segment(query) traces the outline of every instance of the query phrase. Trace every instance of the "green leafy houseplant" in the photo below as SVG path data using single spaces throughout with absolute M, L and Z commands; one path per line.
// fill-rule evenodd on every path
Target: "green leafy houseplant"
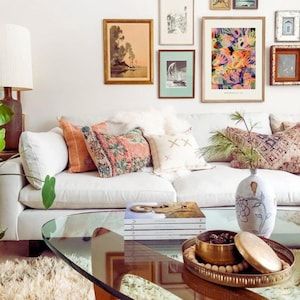
M 48 175 L 42 182 L 43 182 L 42 191 L 42 196 L 43 204 L 46 209 L 50 208 L 53 204 L 56 196 L 55 195 L 55 178 Z M 2 126 L 6 124 L 10 121 L 13 116 L 13 113 L 9 107 L 0 102 L 0 126 Z M 5 148 L 5 129 L 1 127 L 0 132 L 0 152 L 4 150 Z M 25 176 L 24 174 L 14 173 L 0 173 L 0 176 Z M 4 229 L 4 230 L 0 228 L 0 238 L 1 240 L 4 236 L 7 229 Z M 2 169 L 1 168 L 8 160 L 1 163 L 0 164 L 0 170 Z M 18 156 L 18 154 L 13 156 L 10 159 L 14 158 Z M 38 178 L 35 178 L 31 176 L 29 177 L 39 180 Z
M 251 169 L 257 168 L 258 162 L 260 158 L 260 154 L 256 150 L 252 142 L 251 134 L 253 130 L 258 124 L 248 124 L 243 114 L 239 112 L 236 112 L 230 115 L 231 120 L 235 121 L 237 124 L 242 122 L 244 125 L 249 136 L 249 141 L 250 147 L 245 147 L 241 145 L 235 141 L 227 134 L 226 130 L 222 131 L 217 131 L 213 133 L 210 139 L 211 145 L 205 147 L 200 151 L 208 157 L 217 156 L 225 156 L 227 157 L 234 154 L 244 163 Z

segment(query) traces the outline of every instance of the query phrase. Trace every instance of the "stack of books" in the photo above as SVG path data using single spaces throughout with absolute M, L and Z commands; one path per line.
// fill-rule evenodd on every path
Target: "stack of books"
M 128 206 L 125 213 L 124 226 L 124 240 L 135 240 L 139 241 L 146 240 L 183 240 L 195 237 L 206 229 L 206 220 L 204 215 L 198 206 L 195 202 L 183 202 L 181 203 L 169 203 L 165 204 L 155 203 L 136 203 Z

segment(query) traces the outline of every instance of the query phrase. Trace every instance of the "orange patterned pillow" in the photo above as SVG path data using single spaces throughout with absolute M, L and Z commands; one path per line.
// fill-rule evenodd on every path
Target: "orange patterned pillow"
M 77 126 L 65 120 L 60 120 L 59 122 L 60 126 L 63 130 L 63 134 L 68 147 L 69 161 L 69 171 L 73 173 L 77 173 L 95 170 L 97 169 L 92 159 L 91 158 L 86 146 L 83 135 L 81 131 L 82 126 Z M 105 132 L 107 128 L 107 124 L 103 121 L 102 123 L 96 124 L 92 126 L 93 130 L 103 132 Z

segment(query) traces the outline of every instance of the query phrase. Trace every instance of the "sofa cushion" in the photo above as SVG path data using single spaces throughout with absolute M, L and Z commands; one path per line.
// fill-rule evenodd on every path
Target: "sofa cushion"
M 270 123 L 272 130 L 273 133 L 283 131 L 290 128 L 294 126 L 298 123 L 300 123 L 300 114 L 270 114 Z
M 176 193 L 171 183 L 164 179 L 150 173 L 142 172 L 132 173 L 110 178 L 99 178 L 97 172 L 76 173 L 72 174 L 65 171 L 56 176 L 56 198 L 52 209 L 69 209 L 112 208 L 125 208 L 128 203 L 138 201 L 153 202 L 176 201 Z M 20 191 L 19 201 L 29 207 L 43 209 L 41 196 L 41 192 L 33 189 L 29 184 Z
M 237 169 L 231 168 L 229 163 L 220 163 L 212 163 L 215 168 L 208 170 L 196 171 L 185 177 L 177 178 L 173 183 L 179 201 L 196 200 L 200 207 L 227 206 L 235 205 L 235 193 L 239 183 L 251 173 L 246 169 Z M 300 176 L 299 176 L 282 171 L 272 170 L 258 170 L 258 175 L 264 177 L 273 187 L 276 195 L 277 201 L 279 205 L 300 205 Z

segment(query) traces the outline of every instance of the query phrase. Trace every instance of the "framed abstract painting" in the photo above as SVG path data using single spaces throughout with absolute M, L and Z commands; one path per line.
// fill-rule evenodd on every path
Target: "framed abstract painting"
M 194 98 L 194 89 L 195 67 L 195 50 L 159 50 L 159 98 Z
M 194 45 L 194 0 L 160 0 L 159 4 L 160 6 L 160 45 Z
M 259 102 L 264 101 L 265 87 L 265 17 L 204 17 L 202 27 L 202 102 L 216 103 L 219 102 Z
M 153 84 L 153 20 L 143 19 L 105 19 L 103 23 L 104 49 L 104 70 L 105 84 Z

